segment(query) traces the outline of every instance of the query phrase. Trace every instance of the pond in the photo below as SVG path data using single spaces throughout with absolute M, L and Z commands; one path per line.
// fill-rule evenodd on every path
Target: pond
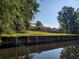
M 50 43 L 38 44 L 38 43 L 34 45 L 32 45 L 17 47 L 16 48 L 14 47 L 12 48 L 0 49 L 0 59 L 79 59 L 79 40 L 73 40 L 73 41 L 59 42 Z

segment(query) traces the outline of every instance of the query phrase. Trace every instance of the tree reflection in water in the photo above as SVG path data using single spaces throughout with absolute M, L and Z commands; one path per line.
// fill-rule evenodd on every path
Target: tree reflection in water
M 23 56 L 19 56 L 18 59 L 31 59 L 32 57 L 27 56 L 29 55 L 25 55 Z
M 70 47 L 63 48 L 62 52 L 61 53 L 60 59 L 79 59 L 79 46 L 68 46 Z

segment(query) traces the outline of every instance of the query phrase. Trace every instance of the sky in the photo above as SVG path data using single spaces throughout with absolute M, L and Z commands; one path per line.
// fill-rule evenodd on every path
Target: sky
M 54 28 L 58 28 L 59 26 L 58 19 L 57 21 L 58 12 L 63 9 L 61 8 L 64 6 L 70 6 L 76 9 L 79 8 L 79 0 L 46 0 L 40 1 L 42 0 L 37 0 L 37 1 L 40 5 L 39 10 L 41 11 L 36 14 L 35 15 L 35 19 L 33 19 L 33 22 L 36 22 L 37 20 L 41 21 L 44 26 Z

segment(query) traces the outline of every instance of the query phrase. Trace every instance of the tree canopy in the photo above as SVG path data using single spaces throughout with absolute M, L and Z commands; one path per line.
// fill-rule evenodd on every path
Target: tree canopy
M 42 26 L 43 25 L 40 21 L 36 21 L 35 25 L 38 26 Z
M 66 33 L 79 33 L 79 21 L 78 23 L 79 19 L 79 14 L 78 16 L 79 12 L 75 11 L 74 8 L 70 7 L 64 6 L 60 12 L 58 14 L 58 22 L 59 22 L 61 27 L 63 28 Z
M 28 27 L 29 23 L 33 20 L 31 19 L 34 18 L 34 14 L 38 12 L 39 4 L 35 1 L 37 0 L 0 0 L 0 33 L 8 33 L 17 32 L 21 32 L 26 31 L 24 30 Z

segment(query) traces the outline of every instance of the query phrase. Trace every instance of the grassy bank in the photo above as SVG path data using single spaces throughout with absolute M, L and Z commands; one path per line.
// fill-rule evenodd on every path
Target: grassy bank
M 79 36 L 79 34 L 67 34 L 55 33 L 51 33 L 45 32 L 33 31 L 28 31 L 25 33 L 18 33 L 6 34 L 1 34 L 0 36 L 2 37 L 6 37 L 4 36 L 9 37 L 22 36 Z

